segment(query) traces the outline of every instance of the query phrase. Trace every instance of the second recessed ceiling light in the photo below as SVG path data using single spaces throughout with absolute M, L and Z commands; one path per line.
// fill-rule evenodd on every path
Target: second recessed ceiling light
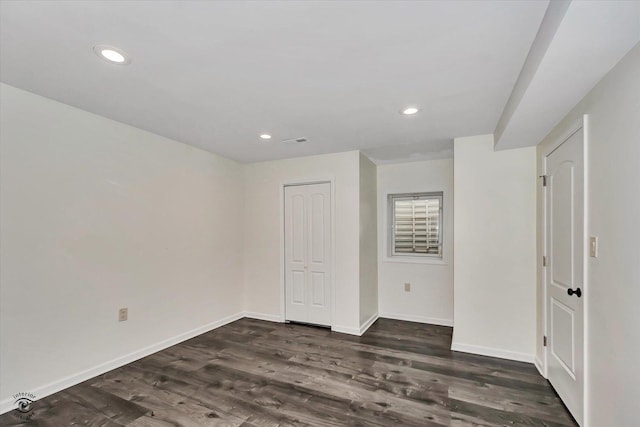
M 406 115 L 413 115 L 419 112 L 419 108 L 411 106 L 412 107 L 406 107 L 401 110 L 401 114 Z
M 128 54 L 120 49 L 111 46 L 105 45 L 95 45 L 94 48 L 94 52 L 102 59 L 114 64 L 125 65 L 130 64 L 131 60 Z

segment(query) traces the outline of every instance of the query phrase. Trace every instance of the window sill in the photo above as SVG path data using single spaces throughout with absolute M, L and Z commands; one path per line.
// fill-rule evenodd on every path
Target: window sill
M 385 256 L 382 261 L 384 262 L 397 263 L 414 264 L 437 265 L 441 265 L 445 266 L 449 264 L 442 259 L 425 258 L 413 257 L 401 257 L 399 256 L 395 257 L 391 257 Z

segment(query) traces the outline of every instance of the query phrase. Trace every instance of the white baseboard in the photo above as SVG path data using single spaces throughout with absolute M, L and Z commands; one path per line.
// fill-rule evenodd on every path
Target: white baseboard
M 378 319 L 378 315 L 379 314 L 375 313 L 360 326 L 360 328 L 355 328 L 340 326 L 334 326 L 330 329 L 336 332 L 343 333 L 360 336 L 364 334 L 368 328 Z M 277 315 L 245 311 L 242 313 L 243 317 L 252 319 L 268 321 L 273 322 L 282 323 L 282 319 L 280 315 Z
M 383 318 L 415 322 L 420 323 L 437 325 L 444 326 L 453 326 L 453 320 L 451 319 L 434 318 L 416 315 L 411 315 L 396 313 L 382 312 L 378 317 Z
M 368 319 L 358 328 L 349 327 L 337 325 L 332 326 L 331 329 L 334 332 L 343 333 L 358 336 L 362 336 L 368 329 L 379 317 L 377 313 L 375 313 Z
M 247 311 L 245 311 L 242 313 L 244 317 L 257 320 L 262 320 L 266 321 L 282 323 L 281 317 L 280 315 L 276 315 L 260 313 Z
M 535 357 L 534 364 L 539 372 L 545 379 L 546 377 L 544 373 L 544 370 L 542 361 L 536 355 Z
M 343 333 L 353 335 L 360 336 L 360 329 L 358 328 L 347 327 L 338 325 L 333 325 L 330 329 L 334 332 Z
M 125 365 L 157 352 L 202 334 L 240 319 L 244 317 L 244 313 L 240 312 L 194 329 L 122 356 L 103 363 L 96 366 L 36 388 L 32 390 L 19 390 L 22 392 L 29 392 L 35 394 L 36 398 L 40 399 L 80 383 L 114 369 Z M 0 402 L 0 414 L 3 414 L 15 408 L 13 398 L 9 397 Z
M 456 351 L 480 355 L 493 357 L 523 362 L 534 363 L 534 355 L 530 354 L 488 347 L 458 343 L 452 343 L 451 350 Z
M 360 326 L 359 335 L 360 336 L 364 334 L 369 328 L 378 318 L 378 313 L 374 313 L 371 317 Z

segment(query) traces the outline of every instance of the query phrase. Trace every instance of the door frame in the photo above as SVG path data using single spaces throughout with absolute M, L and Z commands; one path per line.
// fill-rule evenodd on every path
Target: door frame
M 583 281 L 582 285 L 583 293 L 583 382 L 583 427 L 590 425 L 588 418 L 589 388 L 589 381 L 587 373 L 589 368 L 588 345 L 589 330 L 588 311 L 590 296 L 589 287 L 588 264 L 589 257 L 587 251 L 589 247 L 588 226 L 589 222 L 588 213 L 588 175 L 589 119 L 588 115 L 584 114 L 570 125 L 546 148 L 540 154 L 541 158 L 543 175 L 547 175 L 547 160 L 548 156 L 577 132 L 582 130 L 583 134 L 582 142 L 583 146 L 583 206 Z M 549 203 L 548 199 L 549 195 L 547 189 L 543 187 L 542 194 L 542 209 L 541 230 L 542 256 L 547 255 L 547 218 Z M 544 336 L 549 337 L 547 315 L 548 311 L 546 267 L 542 267 L 542 302 L 543 332 Z M 542 373 L 544 378 L 548 379 L 548 356 L 549 346 L 544 346 L 543 350 Z M 541 266 L 543 261 L 539 260 Z
M 279 187 L 280 207 L 280 231 L 279 229 L 280 239 L 280 322 L 286 322 L 286 296 L 285 289 L 286 285 L 285 280 L 286 276 L 285 263 L 285 187 L 294 186 L 329 183 L 330 187 L 330 195 L 331 199 L 330 214 L 331 225 L 330 230 L 331 245 L 330 243 L 331 253 L 330 259 L 331 265 L 331 272 L 330 276 L 331 280 L 330 290 L 331 294 L 331 331 L 334 327 L 335 311 L 335 272 L 336 268 L 335 233 L 335 179 L 332 175 L 328 177 L 289 180 L 281 182 Z

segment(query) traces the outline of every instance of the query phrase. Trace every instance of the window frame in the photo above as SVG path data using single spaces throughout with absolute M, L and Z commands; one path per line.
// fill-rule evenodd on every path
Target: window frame
M 444 261 L 444 191 L 432 191 L 428 192 L 397 193 L 387 194 L 387 256 L 390 261 L 409 260 L 413 262 L 427 262 L 431 261 L 440 263 Z M 398 200 L 419 200 L 422 199 L 439 199 L 438 249 L 438 254 L 396 252 L 395 247 L 396 235 L 395 224 L 396 220 L 395 215 L 395 202 Z

